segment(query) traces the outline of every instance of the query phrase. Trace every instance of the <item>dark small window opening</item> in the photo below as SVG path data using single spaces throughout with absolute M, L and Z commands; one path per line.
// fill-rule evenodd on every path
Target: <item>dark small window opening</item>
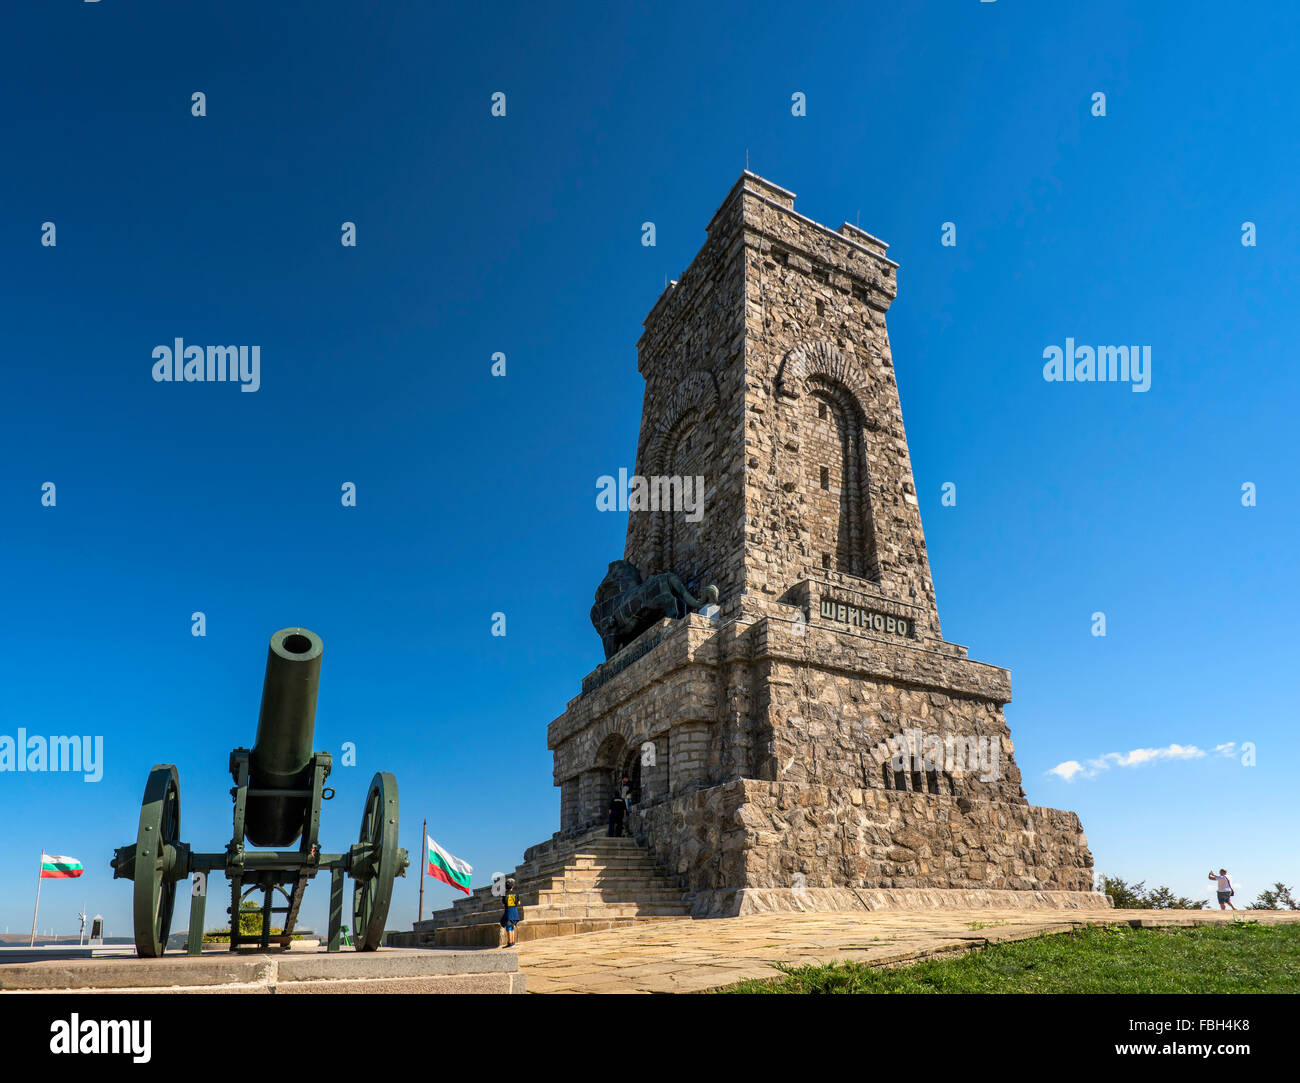
M 820 468 L 820 485 L 822 489 L 829 490 L 829 472 L 828 468 L 824 466 Z
M 818 403 L 818 416 L 821 420 L 827 417 L 827 406 L 824 402 Z
M 824 570 L 829 570 L 831 566 L 831 558 L 829 554 L 822 554 L 822 565 Z
M 824 304 L 822 300 L 818 299 L 816 302 L 816 311 L 818 316 L 822 316 L 824 313 Z

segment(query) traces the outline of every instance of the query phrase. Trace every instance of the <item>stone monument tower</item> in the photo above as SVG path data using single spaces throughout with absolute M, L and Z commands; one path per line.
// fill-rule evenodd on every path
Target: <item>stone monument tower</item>
M 1092 893 L 1092 858 L 1076 814 L 1028 804 L 1002 709 L 1011 697 L 1008 670 L 975 661 L 942 636 L 886 325 L 897 282 L 886 244 L 850 224 L 833 231 L 794 211 L 794 194 L 745 171 L 708 224 L 706 242 L 679 280 L 668 286 L 646 318 L 637 353 L 645 390 L 625 549 L 598 589 L 592 615 L 607 654 L 547 733 L 562 803 L 559 833 L 528 851 L 519 875 L 558 865 L 565 852 L 603 835 L 609 801 L 626 774 L 632 793 L 631 833 L 679 888 L 696 917 L 775 909 L 845 909 L 897 904 L 1107 906 L 1106 896 Z
M 674 572 L 690 598 L 716 585 L 717 612 L 665 619 L 638 634 L 585 679 L 582 693 L 548 729 L 561 801 L 561 835 L 601 825 L 616 776 L 628 773 L 636 791 L 631 827 L 694 896 L 697 914 L 786 905 L 850 905 L 853 888 L 1091 892 L 1091 856 L 1077 816 L 1027 804 L 1002 708 L 1011 697 L 1008 671 L 969 659 L 963 647 L 943 641 L 886 325 L 897 282 L 886 244 L 850 224 L 833 231 L 795 212 L 793 194 L 746 171 L 711 220 L 703 249 L 650 310 L 637 351 L 646 385 L 635 473 L 660 500 L 657 510 L 630 510 L 624 559 L 645 577 Z M 674 479 L 704 478 L 699 507 L 670 506 Z

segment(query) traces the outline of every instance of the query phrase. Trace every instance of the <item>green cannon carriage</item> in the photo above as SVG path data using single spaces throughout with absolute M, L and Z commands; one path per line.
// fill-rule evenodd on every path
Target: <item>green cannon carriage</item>
M 174 764 L 155 764 L 146 783 L 135 842 L 116 849 L 112 862 L 114 877 L 134 880 L 134 937 L 139 957 L 158 957 L 166 947 L 179 882 L 193 881 L 187 949 L 192 956 L 201 952 L 209 873 L 224 873 L 230 883 L 231 951 L 245 944 L 289 946 L 307 884 L 321 869 L 330 871 L 328 951 L 339 951 L 345 874 L 353 879 L 353 936 L 357 950 L 375 950 L 381 943 L 396 876 L 404 876 L 409 863 L 406 851 L 398 846 L 398 789 L 392 773 L 380 772 L 373 777 L 365 802 L 359 839 L 346 853 L 322 854 L 318 839 L 322 801 L 333 797 L 334 791 L 324 785 L 333 765 L 329 753 L 312 751 L 323 641 L 305 628 L 285 628 L 271 636 L 254 748 L 235 748 L 230 755 L 234 809 L 233 837 L 223 854 L 199 854 L 180 840 L 180 799 L 178 773 Z M 259 935 L 240 935 L 241 903 L 261 891 L 261 930 Z M 272 915 L 284 914 L 282 930 L 272 937 Z M 273 905 L 277 891 L 285 900 L 284 906 Z

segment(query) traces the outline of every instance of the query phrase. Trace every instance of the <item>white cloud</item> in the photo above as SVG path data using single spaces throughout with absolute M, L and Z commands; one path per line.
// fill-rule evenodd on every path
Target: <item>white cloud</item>
M 1077 761 L 1071 760 L 1062 763 L 1051 769 L 1048 773 L 1057 775 L 1067 782 L 1072 780 L 1076 774 L 1085 771 L 1085 767 Z
M 1194 745 L 1183 746 L 1175 743 L 1161 748 L 1138 748 L 1125 753 L 1112 752 L 1087 761 L 1086 766 L 1075 760 L 1065 761 L 1046 772 L 1069 782 L 1077 777 L 1090 778 L 1112 767 L 1137 767 L 1163 760 L 1186 760 L 1204 758 L 1208 753 Z M 1233 742 L 1216 746 L 1214 750 L 1219 755 L 1232 756 Z

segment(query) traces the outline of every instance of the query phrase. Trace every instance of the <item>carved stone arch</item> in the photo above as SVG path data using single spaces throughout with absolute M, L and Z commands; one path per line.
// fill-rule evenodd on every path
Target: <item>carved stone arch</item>
M 592 767 L 612 770 L 621 766 L 630 745 L 629 735 L 630 725 L 617 719 L 612 719 L 592 729 L 592 739 L 595 747 L 592 758 Z
M 643 798 L 645 782 L 642 771 L 642 745 L 651 740 L 647 731 L 641 730 L 628 741 L 627 748 L 624 755 L 621 770 L 628 776 L 632 792 L 632 797 L 634 804 L 639 804 Z
M 864 365 L 851 353 L 846 353 L 824 339 L 788 351 L 778 367 L 775 381 L 777 394 L 785 398 L 796 399 L 802 394 L 810 377 L 818 376 L 845 387 L 860 404 L 866 401 L 867 375 Z
M 679 383 L 668 398 L 655 421 L 654 428 L 647 443 L 642 468 L 646 475 L 660 473 L 664 464 L 664 458 L 679 424 L 690 415 L 708 416 L 718 406 L 720 398 L 716 380 L 712 373 L 704 370 L 695 370 Z
M 672 452 L 683 425 L 689 421 L 697 422 L 711 415 L 719 405 L 720 397 L 715 375 L 705 370 L 695 370 L 679 383 L 665 403 L 656 420 L 654 430 L 649 438 L 641 469 L 646 476 L 667 475 Z M 678 570 L 671 567 L 672 509 L 652 513 L 651 550 L 655 564 L 647 572 Z

